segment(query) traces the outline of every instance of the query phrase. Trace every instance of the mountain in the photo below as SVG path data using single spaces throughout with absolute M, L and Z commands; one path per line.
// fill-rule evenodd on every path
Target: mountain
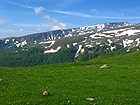
M 85 26 L 77 28 L 61 30 L 52 31 L 34 34 L 20 37 L 16 37 L 6 38 L 0 40 L 0 47 L 1 51 L 0 56 L 0 65 L 5 66 L 28 66 L 42 64 L 55 63 L 62 62 L 77 61 L 86 60 L 107 54 L 114 54 L 125 53 L 134 50 L 139 50 L 140 44 L 140 24 L 131 24 L 127 22 L 119 22 L 115 23 L 108 23 L 93 25 Z
M 107 23 L 94 25 L 81 27 L 77 28 L 70 29 L 60 30 L 46 32 L 34 34 L 29 35 L 20 37 L 18 37 L 4 38 L 2 41 L 6 44 L 8 48 L 11 47 L 13 47 L 15 45 L 17 47 L 21 47 L 28 44 L 35 44 L 44 43 L 42 42 L 50 41 L 62 38 L 63 37 L 67 37 L 76 36 L 88 34 L 95 33 L 106 30 L 113 29 L 118 27 L 122 27 L 130 25 L 128 22 L 121 22 L 117 23 Z

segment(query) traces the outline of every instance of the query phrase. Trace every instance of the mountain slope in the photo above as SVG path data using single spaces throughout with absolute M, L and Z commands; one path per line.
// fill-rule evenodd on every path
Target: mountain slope
M 80 61 L 88 60 L 94 58 L 108 54 L 109 55 L 124 53 L 131 51 L 135 51 L 140 49 L 140 24 L 136 24 L 132 25 L 126 22 L 120 22 L 116 23 L 107 23 L 90 26 L 88 26 L 77 28 L 65 30 L 60 30 L 49 32 L 30 35 L 16 38 L 8 38 L 1 40 L 0 46 L 1 46 L 3 52 L 1 53 L 0 54 L 0 65 L 3 66 L 30 66 L 44 64 L 48 64 L 52 63 Z M 7 50 L 4 49 L 9 49 Z
M 30 44 L 34 45 L 32 44 L 38 44 L 42 42 L 55 40 L 58 39 L 62 38 L 63 37 L 68 37 L 75 36 L 84 35 L 90 33 L 95 33 L 101 31 L 112 29 L 119 27 L 129 26 L 130 24 L 126 22 L 120 22 L 116 23 L 107 23 L 94 25 L 81 27 L 77 28 L 70 29 L 60 30 L 52 31 L 41 33 L 34 34 L 20 37 L 15 37 L 3 39 L 4 42 L 5 40 L 5 44 L 10 46 L 7 47 L 13 47 L 14 44 L 17 47 L 21 47 L 28 44 L 28 45 Z

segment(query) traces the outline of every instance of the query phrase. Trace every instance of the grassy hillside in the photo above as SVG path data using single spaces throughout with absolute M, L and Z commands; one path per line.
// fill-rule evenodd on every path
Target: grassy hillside
M 0 82 L 0 105 L 140 105 L 140 77 L 140 51 L 129 53 L 129 54 L 111 57 L 102 57 L 91 60 L 86 62 L 64 63 L 62 64 L 48 65 L 32 67 L 12 68 L 0 67 L 0 79 L 3 79 Z M 44 96 L 42 94 L 45 90 L 50 91 L 50 96 Z M 103 64 L 107 64 L 109 67 L 109 69 L 99 69 Z M 94 101 L 88 101 L 87 98 L 94 98 Z

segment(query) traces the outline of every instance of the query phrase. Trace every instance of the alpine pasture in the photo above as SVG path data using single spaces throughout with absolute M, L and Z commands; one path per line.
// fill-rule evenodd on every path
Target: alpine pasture
M 140 50 L 135 52 L 117 56 L 101 57 L 84 62 L 67 63 L 48 65 L 28 67 L 16 67 L 12 68 L 4 67 L 0 67 L 0 105 L 140 105 Z M 110 68 L 103 69 L 99 68 L 106 63 Z M 50 95 L 43 95 L 43 91 L 48 91 Z

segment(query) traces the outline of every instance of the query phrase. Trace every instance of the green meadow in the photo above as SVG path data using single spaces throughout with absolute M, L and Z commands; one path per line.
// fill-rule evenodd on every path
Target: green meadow
M 0 105 L 140 105 L 140 50 L 135 52 L 117 56 L 110 56 L 98 57 L 98 58 L 83 62 L 67 63 L 55 64 L 51 65 L 47 65 L 28 67 L 16 67 L 12 68 L 4 67 L 0 67 Z M 100 65 L 101 66 L 106 64 L 110 67 L 107 69 L 100 69 Z M 50 95 L 46 96 L 42 95 L 44 91 L 49 91 Z M 87 98 L 93 98 L 93 101 L 87 100 Z

